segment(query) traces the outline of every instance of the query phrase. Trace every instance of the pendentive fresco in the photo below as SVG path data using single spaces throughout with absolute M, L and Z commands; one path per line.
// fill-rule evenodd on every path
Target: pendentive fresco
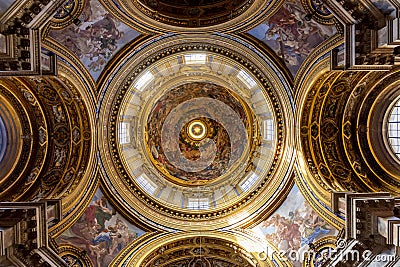
M 80 16 L 78 25 L 72 24 L 66 28 L 59 30 L 52 30 L 49 35 L 62 45 L 81 60 L 82 64 L 88 69 L 94 80 L 98 78 L 108 61 L 125 45 L 137 37 L 139 33 L 133 29 L 122 23 L 108 12 L 98 0 L 87 0 L 83 12 Z
M 94 266 L 97 267 L 108 266 L 114 258 L 120 251 L 137 238 L 146 232 L 130 223 L 118 212 L 114 208 L 103 194 L 99 188 L 89 205 L 81 217 L 56 240 L 61 245 L 67 243 L 86 251 Z

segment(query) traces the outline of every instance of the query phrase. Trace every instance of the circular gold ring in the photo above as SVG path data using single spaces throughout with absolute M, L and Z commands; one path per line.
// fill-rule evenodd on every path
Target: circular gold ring
M 205 138 L 203 137 L 206 137 L 208 130 L 204 123 L 200 120 L 194 120 L 190 122 L 189 123 L 187 127 L 187 133 L 190 138 L 194 140 L 201 140 Z

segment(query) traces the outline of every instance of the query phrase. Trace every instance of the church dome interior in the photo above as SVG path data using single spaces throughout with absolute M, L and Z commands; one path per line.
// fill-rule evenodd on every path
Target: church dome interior
M 5 0 L 0 3 L 0 266 L 42 266 L 99 267 L 109 266 L 166 267 L 249 267 L 396 266 L 400 264 L 398 226 L 400 222 L 400 2 L 392 0 L 327 1 L 317 0 L 53 0 Z

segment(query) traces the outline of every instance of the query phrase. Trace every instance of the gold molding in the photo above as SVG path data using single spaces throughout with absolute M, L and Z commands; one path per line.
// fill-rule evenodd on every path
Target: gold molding
M 146 258 L 163 247 L 168 247 L 169 244 L 195 238 L 223 240 L 228 244 L 230 243 L 235 246 L 238 252 L 243 251 L 251 261 L 251 266 L 258 266 L 265 267 L 273 266 L 272 260 L 268 257 L 262 258 L 261 259 L 259 253 L 263 251 L 255 251 L 266 246 L 265 244 L 257 239 L 253 238 L 245 233 L 210 231 L 206 231 L 202 232 L 188 232 L 166 233 L 154 233 L 143 236 L 143 240 L 138 240 L 126 247 L 114 260 L 110 265 L 117 266 L 144 266 L 143 264 Z
M 111 14 L 127 24 L 143 33 L 153 34 L 164 33 L 202 33 L 225 32 L 244 32 L 249 30 L 255 25 L 260 23 L 266 19 L 266 15 L 274 14 L 277 11 L 284 1 L 280 0 L 274 0 L 270 1 L 264 0 L 252 0 L 247 2 L 252 2 L 248 8 L 244 11 L 243 10 L 235 17 L 221 23 L 207 25 L 203 27 L 191 27 L 178 21 L 180 19 L 166 18 L 163 20 L 158 12 L 151 11 L 147 8 L 144 8 L 137 0 L 133 1 L 129 1 L 121 0 L 117 2 L 106 0 L 100 0 Z
M 113 155 L 118 156 L 117 145 L 100 143 L 100 154 L 102 158 L 102 163 L 109 179 L 113 181 L 103 181 L 108 191 L 115 191 L 118 195 L 114 194 L 123 210 L 133 208 L 158 223 L 166 224 L 173 228 L 180 227 L 186 228 L 221 227 L 237 223 L 229 222 L 226 216 L 238 219 L 244 216 L 244 207 L 248 207 L 247 212 L 252 215 L 244 220 L 242 224 L 246 223 L 251 220 L 253 216 L 260 216 L 253 213 L 267 202 L 281 202 L 282 199 L 269 199 L 275 192 L 275 188 L 281 190 L 287 190 L 286 184 L 292 182 L 287 180 L 283 181 L 284 177 L 288 175 L 285 171 L 292 163 L 293 148 L 291 144 L 292 140 L 291 134 L 292 112 L 286 89 L 274 74 L 270 75 L 266 79 L 266 72 L 271 71 L 269 66 L 250 51 L 244 57 L 240 54 L 229 49 L 232 41 L 224 40 L 224 47 L 214 44 L 210 45 L 210 39 L 220 44 L 217 40 L 224 37 L 198 35 L 194 36 L 189 35 L 183 38 L 172 36 L 168 37 L 160 43 L 154 42 L 142 50 L 140 54 L 126 62 L 124 66 L 118 66 L 120 74 L 106 84 L 108 88 L 114 88 L 114 90 L 109 90 L 100 85 L 105 92 L 102 100 L 103 106 L 100 112 L 100 125 L 109 125 L 99 133 L 99 139 L 116 141 L 115 133 L 118 108 L 115 103 L 121 103 L 123 96 L 128 90 L 134 78 L 154 62 L 163 57 L 184 51 L 209 51 L 215 53 L 220 53 L 238 62 L 256 77 L 264 87 L 264 92 L 270 95 L 278 125 L 277 132 L 278 140 L 277 145 L 278 151 L 274 158 L 276 162 L 272 164 L 273 168 L 256 189 L 250 192 L 239 201 L 223 209 L 210 212 L 205 211 L 187 212 L 161 205 L 148 197 L 141 189 L 136 187 L 134 183 L 128 179 L 128 175 L 116 170 L 123 167 L 121 161 L 115 161 L 108 156 L 109 152 Z M 268 194 L 263 191 L 266 187 L 273 185 Z M 105 107 L 115 114 L 109 117 Z M 112 137 L 107 134 L 115 132 Z M 144 55 L 147 60 L 141 61 Z M 148 56 L 154 52 L 154 57 Z M 114 75 L 111 70 L 108 75 Z M 193 37 L 201 40 L 194 41 Z M 132 63 L 136 61 L 139 66 Z M 186 221 L 191 224 L 182 223 Z M 284 184 L 279 185 L 279 181 Z M 248 49 L 243 46 L 244 50 Z M 107 122 L 108 118 L 112 119 Z

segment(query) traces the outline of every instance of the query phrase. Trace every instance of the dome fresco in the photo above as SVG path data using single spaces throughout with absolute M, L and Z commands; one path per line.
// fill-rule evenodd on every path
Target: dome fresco
M 113 103 L 119 111 L 114 132 L 107 132 L 112 136 L 110 145 L 118 147 L 115 157 L 120 158 L 122 163 L 120 170 L 137 191 L 153 201 L 156 209 L 163 207 L 163 212 L 173 207 L 183 211 L 182 216 L 190 216 L 205 213 L 211 216 L 230 203 L 241 201 L 263 182 L 269 170 L 270 176 L 279 157 L 274 157 L 276 146 L 285 137 L 276 133 L 276 120 L 269 94 L 265 91 L 252 73 L 244 68 L 237 62 L 222 54 L 210 51 L 177 52 L 159 59 L 145 68 L 133 78 L 128 78 L 127 87 L 122 86 L 120 101 Z
M 247 104 L 239 102 L 226 88 L 212 84 L 201 82 L 194 82 L 179 86 L 165 93 L 154 105 L 147 122 L 147 128 L 148 148 L 151 152 L 151 160 L 160 171 L 168 177 L 172 176 L 181 180 L 191 182 L 213 180 L 225 174 L 243 155 L 252 137 L 247 135 L 247 131 L 250 127 L 252 116 L 248 116 L 249 109 L 242 106 Z

